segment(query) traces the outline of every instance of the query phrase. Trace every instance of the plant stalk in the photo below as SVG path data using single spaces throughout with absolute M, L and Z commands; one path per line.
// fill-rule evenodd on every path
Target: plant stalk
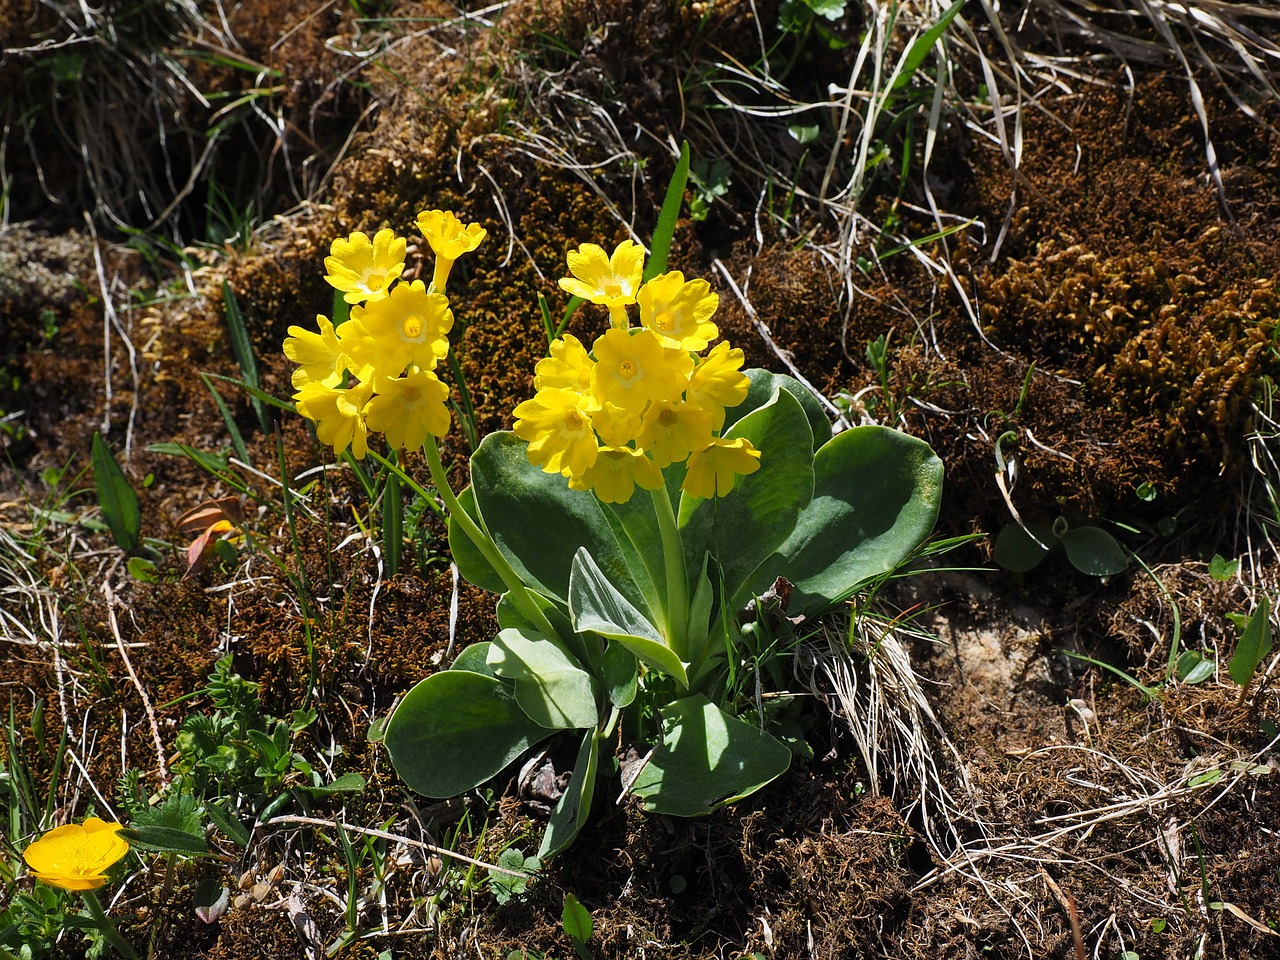
M 683 660 L 687 654 L 687 634 L 689 609 L 688 580 L 683 549 L 669 494 L 664 486 L 649 492 L 655 507 L 663 547 L 666 582 L 666 608 L 665 613 L 668 644 Z
M 450 518 L 459 526 L 503 580 L 513 601 L 523 616 L 549 638 L 558 638 L 557 632 L 530 594 L 522 581 L 491 539 L 475 522 L 460 504 L 453 492 L 442 464 L 435 437 L 428 433 L 423 447 L 436 491 L 444 502 Z
M 92 917 L 97 924 L 99 929 L 115 951 L 126 960 L 139 960 L 138 955 L 132 947 L 121 935 L 106 915 L 95 893 L 91 890 L 82 890 L 82 897 Z

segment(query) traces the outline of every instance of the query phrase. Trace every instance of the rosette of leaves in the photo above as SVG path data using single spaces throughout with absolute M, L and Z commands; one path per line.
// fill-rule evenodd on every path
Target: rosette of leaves
M 940 461 L 926 443 L 892 429 L 866 425 L 835 434 L 814 397 L 792 378 L 752 369 L 747 399 L 729 412 L 722 436 L 745 438 L 761 452 L 761 466 L 722 497 L 702 499 L 681 492 L 683 463 L 667 467 L 661 495 L 608 504 L 529 463 L 524 442 L 505 430 L 486 437 L 471 459 L 472 484 L 458 501 L 519 577 L 538 608 L 534 619 L 526 599 L 515 603 L 502 576 L 451 518 L 449 543 L 460 572 L 470 582 L 496 593 L 500 630 L 493 640 L 465 648 L 449 669 L 425 678 L 404 697 L 385 725 L 384 740 L 398 774 L 415 790 L 430 797 L 450 797 L 482 784 L 536 744 L 560 732 L 579 738 L 572 779 L 553 812 L 537 856 L 545 859 L 568 846 L 586 821 L 601 763 L 601 745 L 611 743 L 620 722 L 624 739 L 649 757 L 627 787 L 649 811 L 684 816 L 700 816 L 761 789 L 788 769 L 793 751 L 752 716 L 735 714 L 729 671 L 745 643 L 740 613 L 782 577 L 792 584 L 787 617 L 819 617 L 907 561 L 929 535 L 938 513 L 943 471 Z M 672 565 L 687 572 L 682 609 L 672 609 L 667 569 Z M 676 522 L 664 526 L 665 494 Z

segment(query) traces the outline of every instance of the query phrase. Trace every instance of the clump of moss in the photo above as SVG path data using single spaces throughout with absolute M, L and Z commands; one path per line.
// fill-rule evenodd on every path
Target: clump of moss
M 1091 406 L 1105 409 L 1142 428 L 1120 441 L 1135 444 L 1161 443 L 1174 461 L 1214 458 L 1230 462 L 1246 429 L 1250 401 L 1263 377 L 1280 373 L 1280 358 L 1274 344 L 1280 304 L 1272 279 L 1224 283 L 1201 257 L 1170 250 L 1140 250 L 1119 256 L 1103 256 L 1080 244 L 1059 249 L 1051 239 L 1040 246 L 1036 258 L 1011 264 L 1008 270 L 985 285 L 986 333 L 996 342 L 1010 345 L 1042 367 L 1082 382 L 1081 396 Z

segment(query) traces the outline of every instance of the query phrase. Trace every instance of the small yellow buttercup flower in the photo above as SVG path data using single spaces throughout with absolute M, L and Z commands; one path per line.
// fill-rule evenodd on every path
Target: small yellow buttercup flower
M 514 428 L 515 435 L 528 442 L 527 455 L 530 462 L 548 473 L 562 473 L 570 477 L 582 475 L 596 460 L 598 447 L 589 412 L 584 409 L 584 397 L 570 390 L 553 388 L 539 391 L 533 399 L 524 401 L 515 408 L 514 414 L 517 419 Z
M 624 503 L 630 500 L 637 485 L 647 490 L 656 490 L 662 488 L 664 482 L 660 469 L 640 451 L 624 446 L 606 446 L 600 448 L 595 463 L 579 477 L 570 476 L 569 485 L 571 489 L 593 491 L 599 500 L 605 503 Z
M 682 484 L 682 490 L 691 496 L 705 499 L 714 496 L 726 496 L 733 489 L 737 476 L 750 474 L 759 469 L 761 453 L 745 438 L 740 437 L 735 439 L 713 438 L 707 446 L 695 452 L 689 457 L 685 479 Z
M 322 315 L 317 315 L 319 334 L 296 325 L 288 327 L 289 336 L 284 342 L 283 348 L 286 357 L 299 365 L 292 375 L 292 385 L 298 390 L 307 382 L 316 381 L 331 387 L 336 386 L 341 382 L 345 366 L 345 355 L 332 322 Z
M 633 240 L 625 240 L 616 247 L 611 256 L 603 248 L 593 243 L 583 243 L 578 249 L 567 254 L 567 265 L 573 277 L 559 279 L 559 285 L 571 295 L 608 308 L 615 327 L 626 328 L 625 306 L 636 302 L 636 295 L 642 284 L 644 248 Z
M 697 279 L 686 282 L 681 271 L 673 271 L 655 277 L 643 285 L 637 294 L 641 323 L 658 336 L 664 346 L 697 352 L 703 350 L 719 335 L 718 328 L 710 320 L 718 306 L 719 298 L 705 279 Z
M 376 380 L 377 394 L 370 399 L 365 408 L 365 421 L 370 430 L 385 433 L 388 442 L 393 448 L 412 449 L 422 446 L 428 434 L 440 437 L 448 432 L 451 421 L 450 415 L 445 403 L 449 395 L 449 388 L 430 371 L 413 367 L 402 377 Z
M 435 291 L 443 294 L 454 263 L 460 257 L 475 250 L 487 235 L 487 231 L 477 222 L 464 226 L 457 216 L 450 211 L 432 210 L 419 213 L 417 219 L 418 228 L 430 245 L 436 258 L 433 274 L 432 286 Z
M 347 238 L 333 239 L 331 246 L 331 255 L 325 259 L 326 281 L 344 294 L 344 300 L 349 304 L 378 301 L 387 296 L 389 286 L 403 273 L 407 242 L 388 228 L 378 231 L 372 240 L 362 232 L 356 231 Z
M 70 824 L 51 830 L 26 848 L 22 856 L 34 876 L 44 883 L 67 890 L 80 891 L 93 890 L 104 885 L 109 880 L 106 871 L 128 853 L 129 843 L 119 835 L 122 824 L 107 822 L 95 817 L 88 817 L 80 824 Z

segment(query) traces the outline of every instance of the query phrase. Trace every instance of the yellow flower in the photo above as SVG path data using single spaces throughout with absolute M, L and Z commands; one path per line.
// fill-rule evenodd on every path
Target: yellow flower
M 661 472 L 657 466 L 641 452 L 624 446 L 606 446 L 599 449 L 596 462 L 579 477 L 570 477 L 569 486 L 576 490 L 593 490 L 598 499 L 606 503 L 625 503 L 632 497 L 636 484 L 647 490 L 661 489 L 664 482 Z
M 563 388 L 585 393 L 590 390 L 591 372 L 594 363 L 583 344 L 571 334 L 566 334 L 563 338 L 554 340 L 550 346 L 550 356 L 539 360 L 535 368 L 535 391 L 550 388 Z
M 714 437 L 709 444 L 691 455 L 688 461 L 686 475 L 681 489 L 693 497 L 706 499 L 712 496 L 725 496 L 732 490 L 737 476 L 750 474 L 759 469 L 760 452 L 745 438 L 726 439 Z
M 346 359 L 334 327 L 330 320 L 322 315 L 316 315 L 320 333 L 316 333 L 296 325 L 288 328 L 289 337 L 284 341 L 283 348 L 285 355 L 300 366 L 292 373 L 292 385 L 298 390 L 307 382 L 316 381 L 328 386 L 337 386 L 342 380 Z
M 637 439 L 638 446 L 652 457 L 658 468 L 664 468 L 674 462 L 684 461 L 693 451 L 706 445 L 712 437 L 711 416 L 701 408 L 687 403 L 666 401 L 654 402 L 645 413 L 643 426 Z
M 598 448 L 589 412 L 583 409 L 584 398 L 570 390 L 553 388 L 539 391 L 533 399 L 524 401 L 515 408 L 514 414 L 517 419 L 514 429 L 515 435 L 528 442 L 527 455 L 530 462 L 548 473 L 563 473 L 569 477 L 580 476 L 596 461 Z
M 70 824 L 51 830 L 26 848 L 23 857 L 34 876 L 46 884 L 68 890 L 80 891 L 97 889 L 108 881 L 106 871 L 128 853 L 129 843 L 118 835 L 123 826 L 118 823 L 109 823 L 95 817 L 88 817 L 80 824 Z
M 570 294 L 609 308 L 615 326 L 626 327 L 624 307 L 636 302 L 636 294 L 642 283 L 644 248 L 632 240 L 625 240 L 617 246 L 611 256 L 595 243 L 583 243 L 578 249 L 567 254 L 568 267 L 573 276 L 559 279 L 559 285 Z
M 472 223 L 464 227 L 458 217 L 450 211 L 432 210 L 419 213 L 417 219 L 418 228 L 430 245 L 436 258 L 432 284 L 434 291 L 444 294 L 447 280 L 455 260 L 467 253 L 475 250 L 487 235 L 487 231 L 478 223 Z
M 325 259 L 326 281 L 342 292 L 347 303 L 374 302 L 387 296 L 389 285 L 403 273 L 407 241 L 396 236 L 392 229 L 384 229 L 377 232 L 372 241 L 362 232 L 353 232 L 348 239 L 339 238 L 332 240 L 331 255 Z
M 434 369 L 438 360 L 448 355 L 448 335 L 454 320 L 447 298 L 438 293 L 429 293 L 421 280 L 398 285 L 386 299 L 353 309 L 351 319 L 341 330 L 341 339 L 360 378 L 381 377 L 398 377 L 411 363 L 424 370 Z
M 654 333 L 643 329 L 633 334 L 625 329 L 611 328 L 594 342 L 594 352 L 597 362 L 592 371 L 592 387 L 597 400 L 612 403 L 629 413 L 641 414 L 649 401 L 678 399 L 688 383 L 688 368 L 691 364 L 687 352 L 665 350 Z
M 728 341 L 717 344 L 706 356 L 700 359 L 690 378 L 686 394 L 688 401 L 702 408 L 711 416 L 713 429 L 718 430 L 723 426 L 726 408 L 736 406 L 746 398 L 750 384 L 749 378 L 739 370 L 745 358 L 743 350 L 729 347 Z
M 659 275 L 643 285 L 637 295 L 641 321 L 644 326 L 657 334 L 664 346 L 699 352 L 719 335 L 718 328 L 710 320 L 718 306 L 719 296 L 711 291 L 707 281 L 699 279 L 686 282 L 680 270 Z
M 600 408 L 591 410 L 592 425 L 600 440 L 607 446 L 624 446 L 636 439 L 641 429 L 642 421 L 638 414 L 629 413 L 611 402 L 596 405 Z
M 294 395 L 297 411 L 303 416 L 316 422 L 317 437 L 324 443 L 333 447 L 337 456 L 349 447 L 356 459 L 363 459 L 367 453 L 367 427 L 364 417 L 364 408 L 372 392 L 372 384 L 362 383 L 347 389 L 332 388 L 314 381 L 303 385 Z
M 414 449 L 421 447 L 429 433 L 439 437 L 448 432 L 451 420 L 445 402 L 449 395 L 448 387 L 431 372 L 412 367 L 402 378 L 383 378 L 376 382 L 377 394 L 370 399 L 365 408 L 365 418 L 368 429 L 384 433 L 393 448 Z

